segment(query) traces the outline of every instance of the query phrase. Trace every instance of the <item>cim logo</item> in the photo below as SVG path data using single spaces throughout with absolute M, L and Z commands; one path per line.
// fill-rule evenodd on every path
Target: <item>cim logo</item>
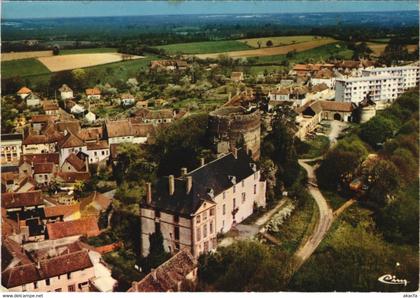
M 407 286 L 407 285 L 409 282 L 405 279 L 397 279 L 395 275 L 387 274 L 384 275 L 378 278 L 378 281 L 384 283 L 384 284 L 401 285 Z

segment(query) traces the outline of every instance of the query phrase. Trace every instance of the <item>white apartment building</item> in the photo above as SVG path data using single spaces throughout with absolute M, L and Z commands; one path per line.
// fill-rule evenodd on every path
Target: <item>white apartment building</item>
M 363 76 L 399 76 L 403 78 L 403 88 L 406 89 L 414 87 L 419 83 L 420 71 L 420 66 L 398 66 L 396 67 L 392 67 L 376 68 L 363 70 L 362 73 Z
M 368 94 L 370 95 L 372 100 L 379 103 L 389 103 L 394 101 L 403 91 L 403 80 L 401 76 L 392 76 L 389 75 L 385 76 L 370 76 L 346 78 L 336 78 L 336 90 L 335 99 L 336 101 L 358 103 L 365 99 Z
M 142 255 L 148 255 L 150 247 L 149 239 L 150 235 L 158 231 L 162 232 L 164 249 L 169 252 L 187 249 L 196 257 L 206 252 L 217 248 L 217 233 L 225 233 L 252 214 L 255 206 L 265 206 L 265 191 L 266 185 L 265 181 L 261 181 L 260 172 L 253 160 L 244 150 L 235 150 L 221 157 L 190 172 L 184 168 L 181 172 L 181 176 L 176 178 L 172 175 L 160 179 L 153 189 L 148 183 L 147 197 L 141 206 L 140 215 L 141 219 Z

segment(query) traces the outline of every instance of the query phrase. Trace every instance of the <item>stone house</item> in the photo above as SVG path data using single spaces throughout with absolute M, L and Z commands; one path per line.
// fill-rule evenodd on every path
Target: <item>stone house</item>
M 73 91 L 68 85 L 64 84 L 57 90 L 60 92 L 60 96 L 62 100 L 72 99 L 74 98 L 73 93 Z
M 89 257 L 88 251 L 83 249 L 79 246 L 72 244 L 51 248 L 46 251 L 41 249 L 38 251 L 27 252 L 21 248 L 19 244 L 8 239 L 3 241 L 3 245 L 2 250 L 5 254 L 5 264 L 2 264 L 2 286 L 11 292 L 88 292 L 91 279 L 95 278 L 95 272 L 93 264 Z
M 57 167 L 58 167 L 59 161 L 59 154 L 57 153 L 48 153 L 44 154 L 26 154 L 22 155 L 20 160 L 19 163 L 19 176 L 26 176 L 33 177 L 34 173 L 33 169 L 36 164 L 47 163 L 52 163 Z
M 22 153 L 23 136 L 20 134 L 2 134 L 1 137 L 0 148 L 1 152 L 1 164 L 4 165 L 14 165 L 18 163 L 20 159 L 20 157 Z
M 148 184 L 146 199 L 141 205 L 140 211 L 141 223 L 142 255 L 146 256 L 149 252 L 149 236 L 153 233 L 160 231 L 163 237 L 163 243 L 166 251 L 173 252 L 185 249 L 191 251 L 192 255 L 196 257 L 202 253 L 215 249 L 217 245 L 217 234 L 226 232 L 252 214 L 255 206 L 265 206 L 265 181 L 261 181 L 260 172 L 257 166 L 249 155 L 243 150 L 235 150 L 190 172 L 183 168 L 180 176 L 176 178 L 172 175 L 161 178 L 153 188 Z
M 18 96 L 22 99 L 24 99 L 32 93 L 32 90 L 24 86 L 25 87 L 20 88 L 17 92 L 17 96 Z
M 134 143 L 139 144 L 146 143 L 149 137 L 153 134 L 155 130 L 153 125 L 151 124 L 134 123 L 128 120 L 119 120 L 115 121 L 106 121 L 104 129 L 104 137 L 108 139 L 109 145 L 115 144 L 126 143 Z
M 193 257 L 189 251 L 185 250 L 181 250 L 168 260 L 155 269 L 138 282 L 134 282 L 131 288 L 126 292 L 178 292 L 192 289 L 185 289 L 186 282 L 196 283 L 195 282 L 197 278 L 198 264 L 197 260 Z
M 84 160 L 78 156 L 74 153 L 70 153 L 70 155 L 66 158 L 61 166 L 61 171 L 64 172 L 87 172 L 88 170 L 88 162 L 87 158 Z
M 48 162 L 46 163 L 38 163 L 34 165 L 33 170 L 33 177 L 35 181 L 38 185 L 43 185 L 45 186 L 49 184 L 53 180 L 56 169 L 57 171 L 55 163 Z

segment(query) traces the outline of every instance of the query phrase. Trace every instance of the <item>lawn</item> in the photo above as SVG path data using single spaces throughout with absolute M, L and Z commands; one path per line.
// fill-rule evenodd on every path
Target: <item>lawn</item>
M 277 36 L 271 37 L 257 38 L 245 39 L 237 40 L 254 48 L 259 48 L 258 43 L 259 41 L 261 44 L 261 48 L 266 47 L 267 47 L 266 42 L 267 44 L 267 41 L 271 40 L 273 44 L 272 46 L 282 46 L 299 43 L 310 41 L 318 39 L 321 39 L 321 37 L 316 37 L 312 35 L 303 35 L 299 36 Z
M 85 49 L 66 49 L 60 50 L 59 56 L 60 55 L 79 54 L 98 53 L 112 53 L 117 52 L 117 49 L 115 48 L 87 48 Z
M 8 78 L 17 76 L 24 77 L 30 76 L 32 75 L 49 74 L 50 72 L 41 62 L 34 58 L 24 59 L 19 60 L 5 61 L 1 62 L 1 76 L 4 78 Z
M 325 190 L 320 189 L 321 192 L 325 198 L 330 207 L 334 210 L 338 209 L 342 205 L 351 198 L 345 198 L 336 193 L 336 192 Z
M 213 53 L 234 51 L 245 50 L 251 49 L 252 48 L 241 42 L 233 40 L 227 40 L 225 41 L 215 41 L 203 42 L 183 43 L 166 45 L 162 46 L 158 46 L 158 48 L 163 49 L 169 54 L 175 54 L 179 53 L 184 54 L 200 54 Z
M 320 135 L 317 135 L 314 139 L 308 142 L 306 142 L 307 146 L 300 156 L 300 158 L 314 158 L 323 155 L 328 150 L 329 146 L 329 141 L 328 137 Z

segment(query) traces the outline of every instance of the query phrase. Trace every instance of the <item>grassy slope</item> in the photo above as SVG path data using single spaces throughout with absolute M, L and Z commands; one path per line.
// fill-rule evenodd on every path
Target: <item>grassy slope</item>
M 243 50 L 247 50 L 252 48 L 241 42 L 233 40 L 229 40 L 225 41 L 219 41 L 201 42 L 185 43 L 173 44 L 162 46 L 157 47 L 163 49 L 168 53 L 171 54 L 183 53 L 184 54 L 199 54 L 212 53 L 232 51 Z
M 25 77 L 26 76 L 37 75 L 42 74 L 46 74 L 51 73 L 41 62 L 34 58 L 24 59 L 19 60 L 5 61 L 1 62 L 1 77 L 6 78 L 17 76 Z

